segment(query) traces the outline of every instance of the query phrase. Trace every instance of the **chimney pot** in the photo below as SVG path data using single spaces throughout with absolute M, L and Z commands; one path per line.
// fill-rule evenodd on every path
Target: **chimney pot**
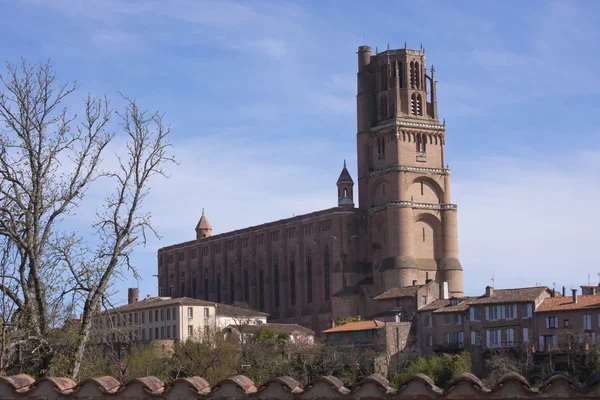
M 335 320 L 333 319 L 331 319 L 331 328 L 335 328 L 336 327 Z
M 572 289 L 572 295 L 573 303 L 575 303 L 576 304 L 578 299 L 577 298 L 577 289 Z
M 486 289 L 486 297 L 492 297 L 494 292 L 494 288 L 490 286 L 487 286 Z
M 562 296 L 565 297 L 566 295 L 566 289 L 564 285 L 562 288 Z

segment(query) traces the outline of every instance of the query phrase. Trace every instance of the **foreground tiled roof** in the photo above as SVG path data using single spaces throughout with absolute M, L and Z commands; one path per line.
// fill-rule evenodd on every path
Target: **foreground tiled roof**
M 133 311 L 143 309 L 163 307 L 179 305 L 194 306 L 215 306 L 214 302 L 185 297 L 176 298 L 166 297 L 147 297 L 137 302 L 117 307 L 111 310 L 107 310 L 106 312 L 115 312 L 113 311 L 122 312 Z
M 600 295 L 582 295 L 577 297 L 577 303 L 574 303 L 572 297 L 551 297 L 547 298 L 540 304 L 535 312 L 559 311 L 594 309 L 600 309 Z
M 347 323 L 343 325 L 337 326 L 323 331 L 322 333 L 347 332 L 369 330 L 381 328 L 385 326 L 385 322 L 380 321 L 376 320 L 370 320 L 366 321 L 360 321 Z
M 239 375 L 219 381 L 212 385 L 201 377 L 178 378 L 168 384 L 155 377 L 145 377 L 133 379 L 122 385 L 114 377 L 105 377 L 93 378 L 77 383 L 67 378 L 43 378 L 36 381 L 27 375 L 0 377 L 0 392 L 4 399 L 120 399 L 137 400 L 154 398 L 159 399 L 203 399 L 207 398 L 238 399 L 256 398 L 261 399 L 338 399 L 343 398 L 357 400 L 367 398 L 375 399 L 406 400 L 419 398 L 424 399 L 453 399 L 457 400 L 476 399 L 532 399 L 587 398 L 592 399 L 600 397 L 600 380 L 594 375 L 585 387 L 562 374 L 554 374 L 539 388 L 533 388 L 520 374 L 510 373 L 501 377 L 494 387 L 488 388 L 475 376 L 467 372 L 455 378 L 445 390 L 437 386 L 427 375 L 419 374 L 410 377 L 400 384 L 397 390 L 391 387 L 388 380 L 377 373 L 352 384 L 349 390 L 340 379 L 334 376 L 320 376 L 302 388 L 296 380 L 288 376 L 272 378 L 259 385 L 244 375 Z
M 544 287 L 532 287 L 509 289 L 494 289 L 492 297 L 488 297 L 484 295 L 478 297 L 473 300 L 471 304 L 490 304 L 512 302 L 528 302 L 533 301 L 539 297 L 544 291 L 549 291 L 548 287 L 542 286 Z

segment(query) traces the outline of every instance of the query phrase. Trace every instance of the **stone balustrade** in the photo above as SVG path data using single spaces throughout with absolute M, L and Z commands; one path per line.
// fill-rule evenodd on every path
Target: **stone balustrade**
M 155 377 L 136 378 L 123 385 L 112 377 L 91 378 L 77 384 L 69 378 L 44 378 L 36 380 L 27 375 L 0 377 L 0 399 L 126 399 L 130 400 L 145 399 L 202 399 L 206 398 L 229 399 L 394 399 L 402 400 L 425 399 L 537 399 L 600 399 L 600 373 L 591 378 L 587 385 L 582 385 L 569 379 L 564 375 L 555 375 L 550 378 L 539 388 L 533 388 L 520 374 L 510 373 L 501 378 L 493 388 L 486 387 L 478 378 L 471 374 L 460 375 L 445 389 L 438 388 L 429 377 L 421 374 L 410 377 L 397 389 L 391 388 L 388 381 L 380 375 L 372 375 L 356 384 L 352 390 L 346 388 L 338 378 L 332 376 L 320 377 L 303 388 L 293 378 L 287 377 L 273 378 L 257 386 L 253 381 L 242 375 L 226 379 L 211 386 L 207 381 L 200 377 L 180 378 L 168 384 Z

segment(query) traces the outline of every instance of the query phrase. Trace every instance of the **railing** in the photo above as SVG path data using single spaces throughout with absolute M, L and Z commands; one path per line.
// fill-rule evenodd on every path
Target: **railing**
M 412 208 L 434 210 L 456 210 L 458 205 L 454 204 L 420 203 L 419 202 L 407 201 L 392 201 L 383 205 L 369 208 L 370 213 L 385 209 L 389 207 L 408 208 Z
M 482 343 L 482 348 L 488 350 L 504 349 L 520 347 L 522 343 L 521 342 L 513 341 L 502 341 L 504 342 L 490 343 L 489 345 L 486 343 Z

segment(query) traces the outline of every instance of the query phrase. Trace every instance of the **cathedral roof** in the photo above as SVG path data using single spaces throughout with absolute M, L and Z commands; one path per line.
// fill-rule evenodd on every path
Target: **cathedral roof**
M 200 219 L 196 227 L 196 230 L 204 229 L 207 230 L 212 230 L 212 228 L 208 220 L 204 214 L 204 209 L 203 209 L 201 218 Z
M 346 163 L 344 159 L 344 166 L 342 171 L 337 181 L 337 184 L 346 183 L 354 184 L 352 183 L 354 183 L 346 167 Z

